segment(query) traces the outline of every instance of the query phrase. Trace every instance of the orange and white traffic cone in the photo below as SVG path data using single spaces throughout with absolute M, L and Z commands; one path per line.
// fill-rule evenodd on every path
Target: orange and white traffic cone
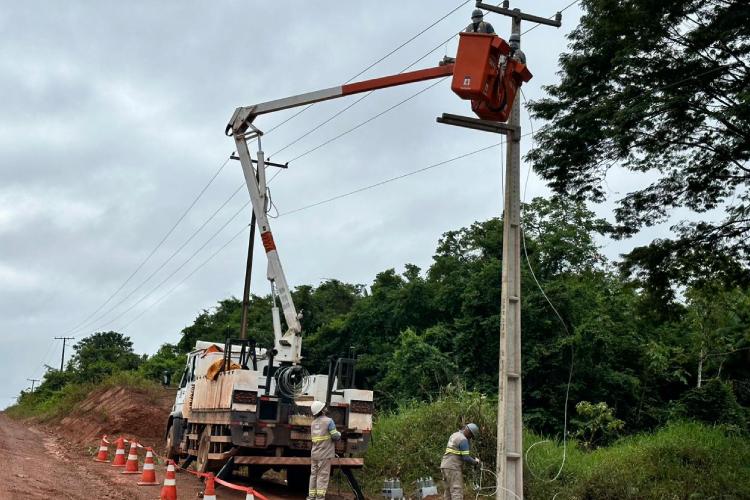
M 125 440 L 121 437 L 116 440 L 116 450 L 114 459 L 111 465 L 113 467 L 124 467 L 126 463 L 124 444 Z
M 173 461 L 169 459 L 169 463 L 167 468 L 163 485 L 160 494 L 160 500 L 177 500 L 175 466 Z
M 208 473 L 203 494 L 203 500 L 216 500 L 215 488 L 214 477 L 212 473 Z
M 137 445 L 135 441 L 131 441 L 131 445 L 125 466 L 125 470 L 120 473 L 125 474 L 139 474 L 138 465 Z
M 158 485 L 159 483 L 156 479 L 153 456 L 152 448 L 148 447 L 146 453 L 145 460 L 143 466 L 143 471 L 141 480 L 136 484 L 141 485 Z
M 108 457 L 108 442 L 106 439 L 106 435 L 104 435 L 101 440 L 100 445 L 97 456 L 94 459 L 94 461 L 99 462 L 109 462 Z
M 246 496 L 245 500 L 255 500 L 254 493 L 253 495 L 253 490 L 248 490 L 246 494 Z

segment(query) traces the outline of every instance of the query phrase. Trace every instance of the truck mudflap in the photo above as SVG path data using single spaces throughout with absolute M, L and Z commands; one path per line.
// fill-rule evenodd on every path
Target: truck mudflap
M 309 467 L 311 463 L 310 457 L 287 457 L 265 456 L 234 456 L 234 463 L 238 465 L 255 465 L 278 466 L 305 466 Z M 346 457 L 338 457 L 331 460 L 331 467 L 354 469 L 358 469 L 363 467 L 364 463 L 364 458 Z

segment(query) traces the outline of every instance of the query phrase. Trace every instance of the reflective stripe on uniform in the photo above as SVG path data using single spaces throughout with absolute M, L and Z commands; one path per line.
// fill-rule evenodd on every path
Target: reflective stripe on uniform
M 448 447 L 445 451 L 446 454 L 464 455 L 468 455 L 471 453 L 467 450 L 468 451 L 463 451 Z
M 320 442 L 331 439 L 331 435 L 325 435 L 323 436 L 312 436 L 311 438 L 312 442 L 317 443 L 315 442 Z

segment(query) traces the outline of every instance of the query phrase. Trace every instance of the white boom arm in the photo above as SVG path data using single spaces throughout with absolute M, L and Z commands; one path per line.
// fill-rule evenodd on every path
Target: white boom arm
M 301 326 L 274 242 L 266 212 L 266 187 L 265 164 L 263 152 L 259 146 L 257 162 L 257 177 L 247 145 L 247 140 L 263 134 L 251 124 L 258 115 L 369 91 L 453 75 L 453 64 L 447 65 L 373 79 L 307 93 L 236 109 L 225 129 L 225 134 L 234 138 L 259 229 L 268 260 L 267 276 L 272 285 L 272 294 L 274 301 L 273 314 L 276 356 L 276 360 L 297 363 L 301 360 Z M 288 329 L 282 336 L 275 298 L 279 297 Z
M 234 138 L 256 219 L 258 228 L 268 260 L 267 279 L 271 282 L 273 303 L 273 316 L 276 355 L 274 359 L 284 362 L 298 363 L 301 359 L 301 327 L 271 231 L 267 214 L 266 182 L 264 152 L 259 148 L 257 156 L 257 178 L 247 144 L 247 136 L 243 134 L 235 134 Z M 285 333 L 281 333 L 278 311 L 275 299 L 278 295 L 288 329 Z

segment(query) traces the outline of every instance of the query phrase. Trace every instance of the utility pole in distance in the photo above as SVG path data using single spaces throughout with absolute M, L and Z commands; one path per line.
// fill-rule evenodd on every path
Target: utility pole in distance
M 62 372 L 64 368 L 64 360 L 66 341 L 68 340 L 72 340 L 76 337 L 54 337 L 54 339 L 63 341 L 62 353 L 61 358 L 60 372 Z
M 507 125 L 518 133 L 507 134 L 503 244 L 502 267 L 501 315 L 496 467 L 496 500 L 523 500 L 523 475 L 521 353 L 521 326 L 520 245 L 521 241 L 520 216 L 520 102 L 517 96 Z M 519 9 L 509 9 L 509 1 L 505 0 L 501 7 L 477 1 L 475 7 L 511 17 L 511 48 L 520 51 L 521 20 L 557 27 L 561 27 L 561 13 L 557 13 L 554 20 L 522 13 Z
M 32 382 L 31 392 L 33 393 L 34 391 L 35 383 L 39 381 L 39 379 L 27 378 L 27 382 L 28 381 Z

